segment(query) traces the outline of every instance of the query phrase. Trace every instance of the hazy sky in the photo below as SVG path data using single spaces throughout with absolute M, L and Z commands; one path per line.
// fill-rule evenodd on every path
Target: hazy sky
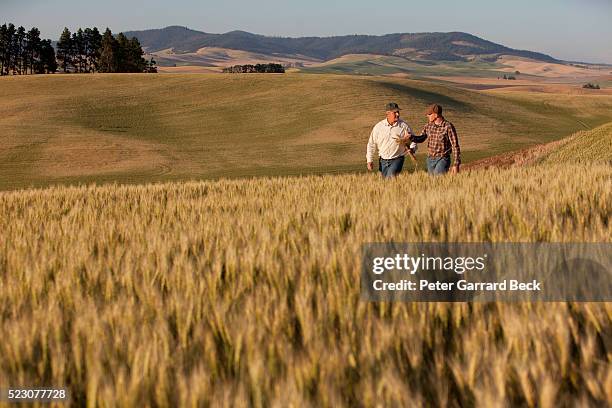
M 473 0 L 395 1 L 386 4 L 372 0 L 251 0 L 210 1 L 186 0 L 100 0 L 89 2 L 85 0 L 0 0 L 0 23 L 10 22 L 30 28 L 34 25 L 40 29 L 44 37 L 56 40 L 64 26 L 73 29 L 77 27 L 110 27 L 114 32 L 180 25 L 206 32 L 221 33 L 238 29 L 260 34 L 280 36 L 325 36 L 351 34 L 382 34 L 402 32 L 464 31 L 513 48 L 544 52 L 561 59 L 612 63 L 612 0 Z

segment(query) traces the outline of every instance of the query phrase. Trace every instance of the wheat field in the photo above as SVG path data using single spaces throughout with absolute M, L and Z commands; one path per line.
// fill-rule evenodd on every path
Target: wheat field
M 477 171 L 435 179 L 419 172 L 385 182 L 373 174 L 232 180 L 123 186 L 119 185 L 65 187 L 0 193 L 0 386 L 66 386 L 75 406 L 468 406 L 602 406 L 612 401 L 612 306 L 608 303 L 370 303 L 360 300 L 359 275 L 362 243 L 392 241 L 609 242 L 612 235 L 612 169 L 609 164 L 549 164 L 516 169 Z

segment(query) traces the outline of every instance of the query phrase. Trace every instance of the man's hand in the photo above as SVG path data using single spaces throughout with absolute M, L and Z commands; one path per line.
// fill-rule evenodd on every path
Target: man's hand
M 369 162 L 368 161 L 367 166 L 368 171 L 372 171 L 373 169 L 373 162 Z
M 455 165 L 451 167 L 451 170 L 450 168 L 452 174 L 456 174 L 459 173 L 460 169 L 460 165 Z
M 410 143 L 410 135 L 408 135 L 403 137 L 399 137 L 396 139 L 396 143 L 399 144 L 406 144 Z

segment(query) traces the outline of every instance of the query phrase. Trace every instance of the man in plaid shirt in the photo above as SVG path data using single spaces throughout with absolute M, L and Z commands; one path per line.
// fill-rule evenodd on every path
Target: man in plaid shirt
M 427 166 L 429 174 L 443 174 L 451 170 L 451 174 L 459 172 L 460 164 L 460 148 L 457 133 L 453 124 L 446 120 L 442 114 L 442 106 L 435 104 L 429 106 L 426 112 L 429 123 L 425 126 L 421 135 L 411 135 L 402 139 L 403 144 L 411 142 L 421 143 L 428 139 L 428 151 Z M 451 168 L 451 150 L 453 155 L 453 165 Z

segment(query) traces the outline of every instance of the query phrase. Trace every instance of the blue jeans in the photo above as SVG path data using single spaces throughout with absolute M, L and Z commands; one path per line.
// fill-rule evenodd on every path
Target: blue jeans
M 404 155 L 390 160 L 379 158 L 379 170 L 384 178 L 389 178 L 397 176 L 402 170 L 404 162 Z
M 437 175 L 444 174 L 448 172 L 450 168 L 451 161 L 450 157 L 445 157 L 437 158 L 427 157 L 427 168 L 429 174 Z

